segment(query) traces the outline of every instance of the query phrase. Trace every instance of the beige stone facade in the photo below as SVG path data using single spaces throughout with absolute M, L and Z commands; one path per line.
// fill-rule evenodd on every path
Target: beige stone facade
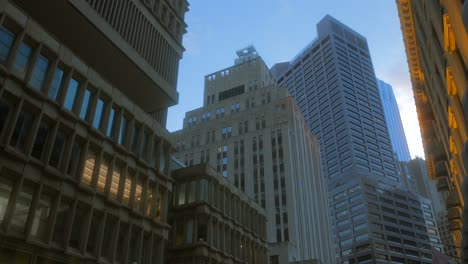
M 239 56 L 235 65 L 205 77 L 205 103 L 204 107 L 187 112 L 184 121 L 184 128 L 173 133 L 177 151 L 174 156 L 188 165 L 206 163 L 213 167 L 223 176 L 265 209 L 267 218 L 267 240 L 269 247 L 268 255 L 271 263 L 286 263 L 297 260 L 318 259 L 325 263 L 332 263 L 334 258 L 325 180 L 321 172 L 321 165 L 318 142 L 306 126 L 300 113 L 286 90 L 275 85 L 272 76 L 262 59 L 258 56 L 252 47 L 237 52 Z
M 230 183 L 214 169 L 203 163 L 174 171 L 172 175 L 176 184 L 174 203 L 170 213 L 170 223 L 173 227 L 172 233 L 171 247 L 168 252 L 168 263 L 198 263 L 202 264 L 215 263 L 267 263 L 266 224 L 267 220 L 263 209 Z
M 163 263 L 168 236 L 167 211 L 172 185 L 169 168 L 170 152 L 174 149 L 164 126 L 166 108 L 177 101 L 175 82 L 170 79 L 171 71 L 167 70 L 166 75 L 152 64 L 147 38 L 120 29 L 134 23 L 146 23 L 144 29 L 161 29 L 160 33 L 176 51 L 183 51 L 177 34 L 171 37 L 171 30 L 147 12 L 153 1 L 2 1 L 0 3 L 0 249 L 0 263 Z M 153 106 L 139 94 L 144 92 L 164 97 Z M 187 2 L 170 0 L 171 4 L 182 3 L 179 17 L 185 13 Z M 171 64 L 175 73 L 180 55 L 174 55 Z M 167 11 L 169 1 L 156 1 Z M 134 88 L 132 81 L 141 82 L 140 90 Z M 117 70 L 128 74 L 115 76 Z M 163 51 L 168 47 L 155 44 Z M 186 27 L 179 25 L 181 35 Z M 113 56 L 113 60 L 106 61 L 107 56 Z M 158 111 L 152 118 L 148 113 Z M 171 14 L 178 9 L 170 7 Z
M 468 37 L 467 30 L 462 21 L 462 6 L 464 1 L 455 0 L 429 1 L 397 0 L 397 2 L 416 104 L 428 169 L 428 173 L 432 180 L 436 181 L 438 190 L 444 193 L 448 212 L 447 217 L 449 229 L 453 234 L 458 255 L 463 251 L 462 263 L 468 261 L 467 250 L 468 235 L 463 234 L 463 229 L 462 211 L 466 211 L 467 194 L 466 175 L 468 167 L 468 142 L 467 117 L 468 95 L 467 91 L 468 83 Z M 463 243 L 465 248 L 459 248 Z

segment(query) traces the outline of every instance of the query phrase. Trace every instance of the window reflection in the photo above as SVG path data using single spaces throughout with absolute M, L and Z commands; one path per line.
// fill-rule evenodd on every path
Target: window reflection
M 67 93 L 65 98 L 64 105 L 64 106 L 67 110 L 72 111 L 74 104 L 79 84 L 77 80 L 73 79 L 72 78 L 69 84 Z
M 26 69 L 32 50 L 31 46 L 23 42 L 20 46 L 14 63 L 13 68 L 16 72 L 24 73 Z
M 32 199 L 34 194 L 34 187 L 28 184 L 24 184 L 23 187 L 16 200 L 15 209 L 11 221 L 10 227 L 14 230 L 20 232 L 24 232 L 24 229 L 28 216 Z
M 40 198 L 36 208 L 32 225 L 31 230 L 31 235 L 35 237 L 44 241 L 47 239 L 48 232 L 50 224 L 49 220 L 52 200 L 52 198 L 50 194 L 44 191 L 43 191 Z
M 122 167 L 118 167 L 116 166 L 112 173 L 112 176 L 110 186 L 110 194 L 113 199 L 117 199 L 119 189 L 120 177 L 121 177 L 123 168 Z
M 39 90 L 42 88 L 44 81 L 49 65 L 49 60 L 45 57 L 43 55 L 39 55 L 39 56 L 34 67 L 31 79 L 31 86 L 36 89 Z
M 99 172 L 97 183 L 97 190 L 103 193 L 104 193 L 107 176 L 109 168 L 109 160 L 106 158 L 104 158 L 101 163 L 100 167 Z
M 100 127 L 101 121 L 102 115 L 103 117 L 103 112 L 105 108 L 104 107 L 104 101 L 100 98 L 99 98 L 97 103 L 94 120 L 93 121 L 93 127 L 97 129 L 101 128 Z
M 10 53 L 11 47 L 14 41 L 15 37 L 15 35 L 10 31 L 4 27 L 0 27 L 0 63 L 5 64 L 7 60 Z
M 86 120 L 87 115 L 88 111 L 89 104 L 91 96 L 91 91 L 88 89 L 86 89 L 85 92 L 83 99 L 83 101 L 80 113 L 80 118 L 84 120 Z
M 131 186 L 132 188 L 133 175 L 130 174 L 126 177 L 125 181 L 123 195 L 123 201 L 125 205 L 129 206 L 130 204 Z
M 49 92 L 49 96 L 52 100 L 56 100 L 60 88 L 61 88 L 63 77 L 64 72 L 61 68 L 57 68 L 55 71 L 52 82 Z
M 1 224 L 5 215 L 9 200 L 12 190 L 13 183 L 11 180 L 7 179 L 2 176 L 1 178 L 0 176 L 0 224 Z
M 82 181 L 85 185 L 90 186 L 91 186 L 92 182 L 92 178 L 95 165 L 96 157 L 97 156 L 95 152 L 91 150 L 89 150 L 86 157 L 85 167 L 83 173 L 81 182 Z

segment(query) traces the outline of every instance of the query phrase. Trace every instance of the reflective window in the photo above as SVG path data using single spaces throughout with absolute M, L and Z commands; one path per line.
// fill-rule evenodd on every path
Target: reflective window
M 62 85 L 64 71 L 60 68 L 57 68 L 55 71 L 51 85 L 49 92 L 49 98 L 53 99 L 51 100 L 56 100 L 57 98 L 58 93 Z
M 66 136 L 64 132 L 58 129 L 55 139 L 51 153 L 49 163 L 49 165 L 58 169 L 60 169 L 59 167 L 62 156 L 64 151 L 66 140 Z
M 110 261 L 113 260 L 113 247 L 114 243 L 111 243 L 113 242 L 116 235 L 117 225 L 118 220 L 115 216 L 108 214 L 107 214 L 106 218 L 106 222 L 104 230 L 103 241 L 102 245 L 101 254 L 106 259 Z
M 132 152 L 136 154 L 138 153 L 137 148 L 138 150 L 138 140 L 140 132 L 141 127 L 140 126 L 135 124 L 132 139 L 132 144 L 131 148 Z
M 33 119 L 33 115 L 30 113 L 25 111 L 21 111 L 18 117 L 11 139 L 10 144 L 20 151 L 25 152 L 26 148 L 27 141 L 31 130 L 32 129 Z
M 20 46 L 13 66 L 13 69 L 18 72 L 23 73 L 26 71 L 26 67 L 27 67 L 32 50 L 31 46 L 23 42 Z
M 133 177 L 135 175 L 133 175 L 129 173 L 126 178 L 125 181 L 123 195 L 123 201 L 125 205 L 129 206 L 130 204 L 130 198 L 132 185 Z
M 68 224 L 69 218 L 72 214 L 72 201 L 65 197 L 61 197 L 60 203 L 57 209 L 55 226 L 53 237 L 53 241 L 57 243 L 61 248 L 65 244 L 66 228 Z
M 0 29 L 0 63 L 5 64 L 7 60 L 13 43 L 15 38 L 15 36 L 12 32 L 5 28 L 6 27 L 1 26 Z
M 163 207 L 165 202 L 165 191 L 163 188 L 159 188 L 158 195 L 157 193 L 156 208 L 156 218 L 161 221 L 163 222 L 165 220 L 164 209 Z
M 9 115 L 11 111 L 11 107 L 8 103 L 1 99 L 0 100 L 0 136 L 1 134 L 3 129 L 7 123 L 7 120 Z
M 72 146 L 72 150 L 70 158 L 68 165 L 67 172 L 68 175 L 74 178 L 77 177 L 77 172 L 78 166 L 80 162 L 81 158 L 80 157 L 82 148 L 80 142 L 79 143 L 76 139 Z
M 128 120 L 124 115 L 121 120 L 120 130 L 119 135 L 118 142 L 120 145 L 124 145 L 125 144 L 125 140 L 127 136 L 128 124 L 129 121 Z
M 50 226 L 50 216 L 52 200 L 52 196 L 44 189 L 41 194 L 41 196 L 36 207 L 30 234 L 34 237 L 44 241 L 47 240 L 48 235 Z
M 89 107 L 89 104 L 91 96 L 91 91 L 88 89 L 86 89 L 84 94 L 83 101 L 80 113 L 80 118 L 84 120 L 86 120 L 87 115 Z
M 109 161 L 107 158 L 103 158 L 100 165 L 98 178 L 97 181 L 97 190 L 103 193 L 104 193 L 107 176 L 109 168 Z
M 148 187 L 147 196 L 147 203 L 146 214 L 147 216 L 151 216 L 153 211 L 154 211 L 154 205 L 153 207 L 154 198 L 153 198 L 156 193 L 156 188 L 154 183 L 150 182 Z
M 31 155 L 37 159 L 41 159 L 44 147 L 46 144 L 48 136 L 50 131 L 50 127 L 48 123 L 43 121 L 42 121 L 37 132 L 36 136 Z
M 138 177 L 136 184 L 135 191 L 135 201 L 134 205 L 136 210 L 141 211 L 143 206 L 143 181 L 141 177 Z
M 49 65 L 49 60 L 45 57 L 43 55 L 39 55 L 39 56 L 34 67 L 31 78 L 31 83 L 32 87 L 38 90 L 42 88 L 46 75 Z
M 101 128 L 100 127 L 102 117 L 104 113 L 103 113 L 105 109 L 104 105 L 105 105 L 103 100 L 100 98 L 99 97 L 97 104 L 95 112 L 95 114 L 93 122 L 93 127 L 97 129 Z
M 70 83 L 69 84 L 67 93 L 65 98 L 64 105 L 64 106 L 67 110 L 72 111 L 74 104 L 79 84 L 75 79 L 71 79 Z
M 141 150 L 141 156 L 145 161 L 149 161 L 148 158 L 148 152 L 149 136 L 150 138 L 149 131 L 148 133 L 145 129 L 143 135 L 143 140 Z
M 113 127 L 116 120 L 115 112 L 115 108 L 113 106 L 110 111 L 109 120 L 109 122 L 107 128 L 106 135 L 110 137 L 113 137 L 114 135 L 114 129 Z
M 83 171 L 82 180 L 81 178 L 82 183 L 83 183 L 88 186 L 91 186 L 92 182 L 92 180 L 95 164 L 97 153 L 91 150 L 88 150 L 88 152 L 86 158 L 85 166 Z
M 77 249 L 81 249 L 83 237 L 87 234 L 85 228 L 89 213 L 87 212 L 90 210 L 88 206 L 82 202 L 78 202 L 76 206 L 73 223 L 72 223 L 71 227 L 72 227 L 71 233 L 70 235 L 69 246 Z
M 110 186 L 110 194 L 113 199 L 117 199 L 119 189 L 120 179 L 120 178 L 122 174 L 123 167 L 115 166 L 114 171 L 113 169 L 112 176 Z
M 183 183 L 178 186 L 178 205 L 184 205 L 185 203 L 185 183 Z
M 11 193 L 12 192 L 13 182 L 2 175 L 2 177 L 0 177 L 0 224 L 1 224 L 5 215 Z
M 23 184 L 22 190 L 18 195 L 16 199 L 15 209 L 11 220 L 10 227 L 14 230 L 20 232 L 24 232 L 25 225 L 28 217 L 31 203 L 34 193 L 34 187 L 28 184 Z
M 101 229 L 101 225 L 103 217 L 103 213 L 97 210 L 93 210 L 93 214 L 92 215 L 90 228 L 88 236 L 88 240 L 86 248 L 86 251 L 92 255 L 96 256 L 99 242 L 98 238 Z

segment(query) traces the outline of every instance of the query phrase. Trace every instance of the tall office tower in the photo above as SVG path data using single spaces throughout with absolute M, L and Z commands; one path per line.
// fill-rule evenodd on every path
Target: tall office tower
M 213 168 L 205 164 L 199 164 L 174 170 L 172 174 L 176 184 L 174 204 L 169 213 L 169 220 L 172 227 L 172 240 L 168 252 L 168 263 L 246 263 L 267 264 L 266 223 L 265 211 L 256 203 Z
M 305 124 L 301 115 L 285 89 L 279 89 L 264 62 L 258 55 L 252 46 L 239 51 L 235 65 L 206 76 L 205 81 L 204 106 L 186 113 L 183 129 L 172 134 L 177 148 L 176 157 L 187 164 L 208 163 L 237 187 L 265 209 L 267 220 L 267 236 L 270 263 L 286 263 L 297 260 L 319 259 L 324 263 L 334 263 L 333 248 L 327 201 L 326 183 L 321 173 L 319 150 L 318 143 Z
M 317 24 L 318 36 L 294 58 L 289 62 L 275 65 L 273 70 L 280 85 L 287 87 L 290 93 L 294 98 L 308 125 L 321 144 L 321 154 L 324 174 L 329 178 L 331 183 L 342 178 L 347 175 L 372 175 L 398 184 L 400 180 L 397 173 L 396 164 L 382 107 L 366 39 L 354 31 L 330 16 L 327 16 Z M 285 64 L 289 65 L 281 70 L 277 70 Z
M 185 31 L 184 16 L 188 3 L 184 1 L 133 1 L 127 0 L 57 1 L 1 0 L 0 5 L 0 187 L 0 263 L 163 263 L 169 228 L 166 218 L 172 183 L 169 172 L 169 154 L 173 148 L 164 124 L 166 109 L 177 101 L 176 83 L 178 63 L 183 51 L 181 39 Z
M 317 24 L 318 36 L 295 57 L 291 61 L 275 65 L 272 70 L 280 85 L 287 87 L 305 118 L 308 125 L 320 142 L 324 174 L 329 178 L 329 199 L 331 215 L 334 226 L 334 238 L 337 255 L 341 262 L 353 263 L 363 261 L 369 257 L 374 260 L 382 257 L 377 251 L 383 243 L 387 259 L 398 262 L 402 257 L 391 253 L 392 235 L 376 235 L 379 231 L 374 227 L 369 227 L 372 222 L 372 208 L 368 208 L 359 195 L 355 197 L 348 193 L 356 186 L 363 186 L 365 179 L 371 179 L 385 191 L 392 192 L 396 187 L 401 188 L 402 184 L 393 152 L 366 39 L 354 31 L 330 16 L 327 16 Z M 392 226 L 393 230 L 406 230 L 403 221 L 382 218 L 384 223 Z M 388 196 L 389 202 L 396 205 L 395 196 Z M 409 218 L 410 225 L 416 224 L 414 218 Z M 403 194 L 408 197 L 414 195 L 407 191 Z M 419 256 L 427 260 L 427 255 Z M 410 232 L 404 235 L 411 236 Z M 407 257 L 408 261 L 414 258 Z
M 468 40 L 467 29 L 462 21 L 462 6 L 464 1 L 426 1 L 396 0 L 397 3 L 416 105 L 429 175 L 431 179 L 436 181 L 439 191 L 447 193 L 446 204 L 448 211 L 452 215 L 449 221 L 450 230 L 454 232 L 456 239 L 457 246 L 462 246 L 462 263 L 468 262 L 468 228 L 462 228 L 462 223 L 468 223 L 468 218 L 462 220 L 462 207 L 464 212 L 463 216 L 468 217 L 468 213 L 466 205 L 468 200 L 468 185 L 463 185 L 468 167 L 468 125 L 467 121 L 468 103 Z
M 377 79 L 377 83 L 379 90 L 383 110 L 389 133 L 391 143 L 392 143 L 393 150 L 395 153 L 398 161 L 403 162 L 409 162 L 411 158 L 400 114 L 397 102 L 391 85 L 381 80 Z

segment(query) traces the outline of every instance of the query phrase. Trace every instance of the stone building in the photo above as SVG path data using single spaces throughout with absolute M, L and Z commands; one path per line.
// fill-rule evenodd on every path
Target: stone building
M 248 47 L 237 52 L 238 57 L 235 61 L 235 65 L 205 76 L 204 106 L 186 113 L 183 129 L 173 133 L 177 151 L 174 155 L 187 165 L 206 163 L 215 168 L 223 176 L 265 209 L 267 220 L 266 236 L 269 247 L 269 258 L 271 263 L 287 263 L 291 261 L 318 259 L 325 263 L 334 263 L 334 257 L 327 200 L 326 181 L 321 172 L 319 149 L 318 142 L 306 126 L 300 113 L 285 89 L 279 88 L 275 83 L 273 77 L 264 62 L 258 55 L 253 47 Z
M 173 228 L 171 232 L 171 244 L 168 253 L 168 263 L 250 263 L 267 264 L 266 219 L 264 211 L 261 207 L 212 168 L 203 163 L 176 170 L 171 173 L 176 183 L 174 204 L 170 212 L 170 223 Z
M 468 216 L 466 206 L 468 187 L 466 180 L 468 165 L 468 125 L 467 121 L 468 105 L 468 38 L 467 29 L 463 22 L 463 3 L 465 7 L 465 22 L 467 1 L 453 0 L 431 1 L 396 0 L 397 4 L 410 73 L 426 159 L 427 171 L 431 179 L 437 182 L 437 189 L 444 194 L 448 214 L 447 218 L 449 229 L 453 234 L 459 255 L 464 251 L 460 262 L 464 263 L 468 261 L 468 235 L 465 227 L 467 219 L 462 220 L 462 215 Z

